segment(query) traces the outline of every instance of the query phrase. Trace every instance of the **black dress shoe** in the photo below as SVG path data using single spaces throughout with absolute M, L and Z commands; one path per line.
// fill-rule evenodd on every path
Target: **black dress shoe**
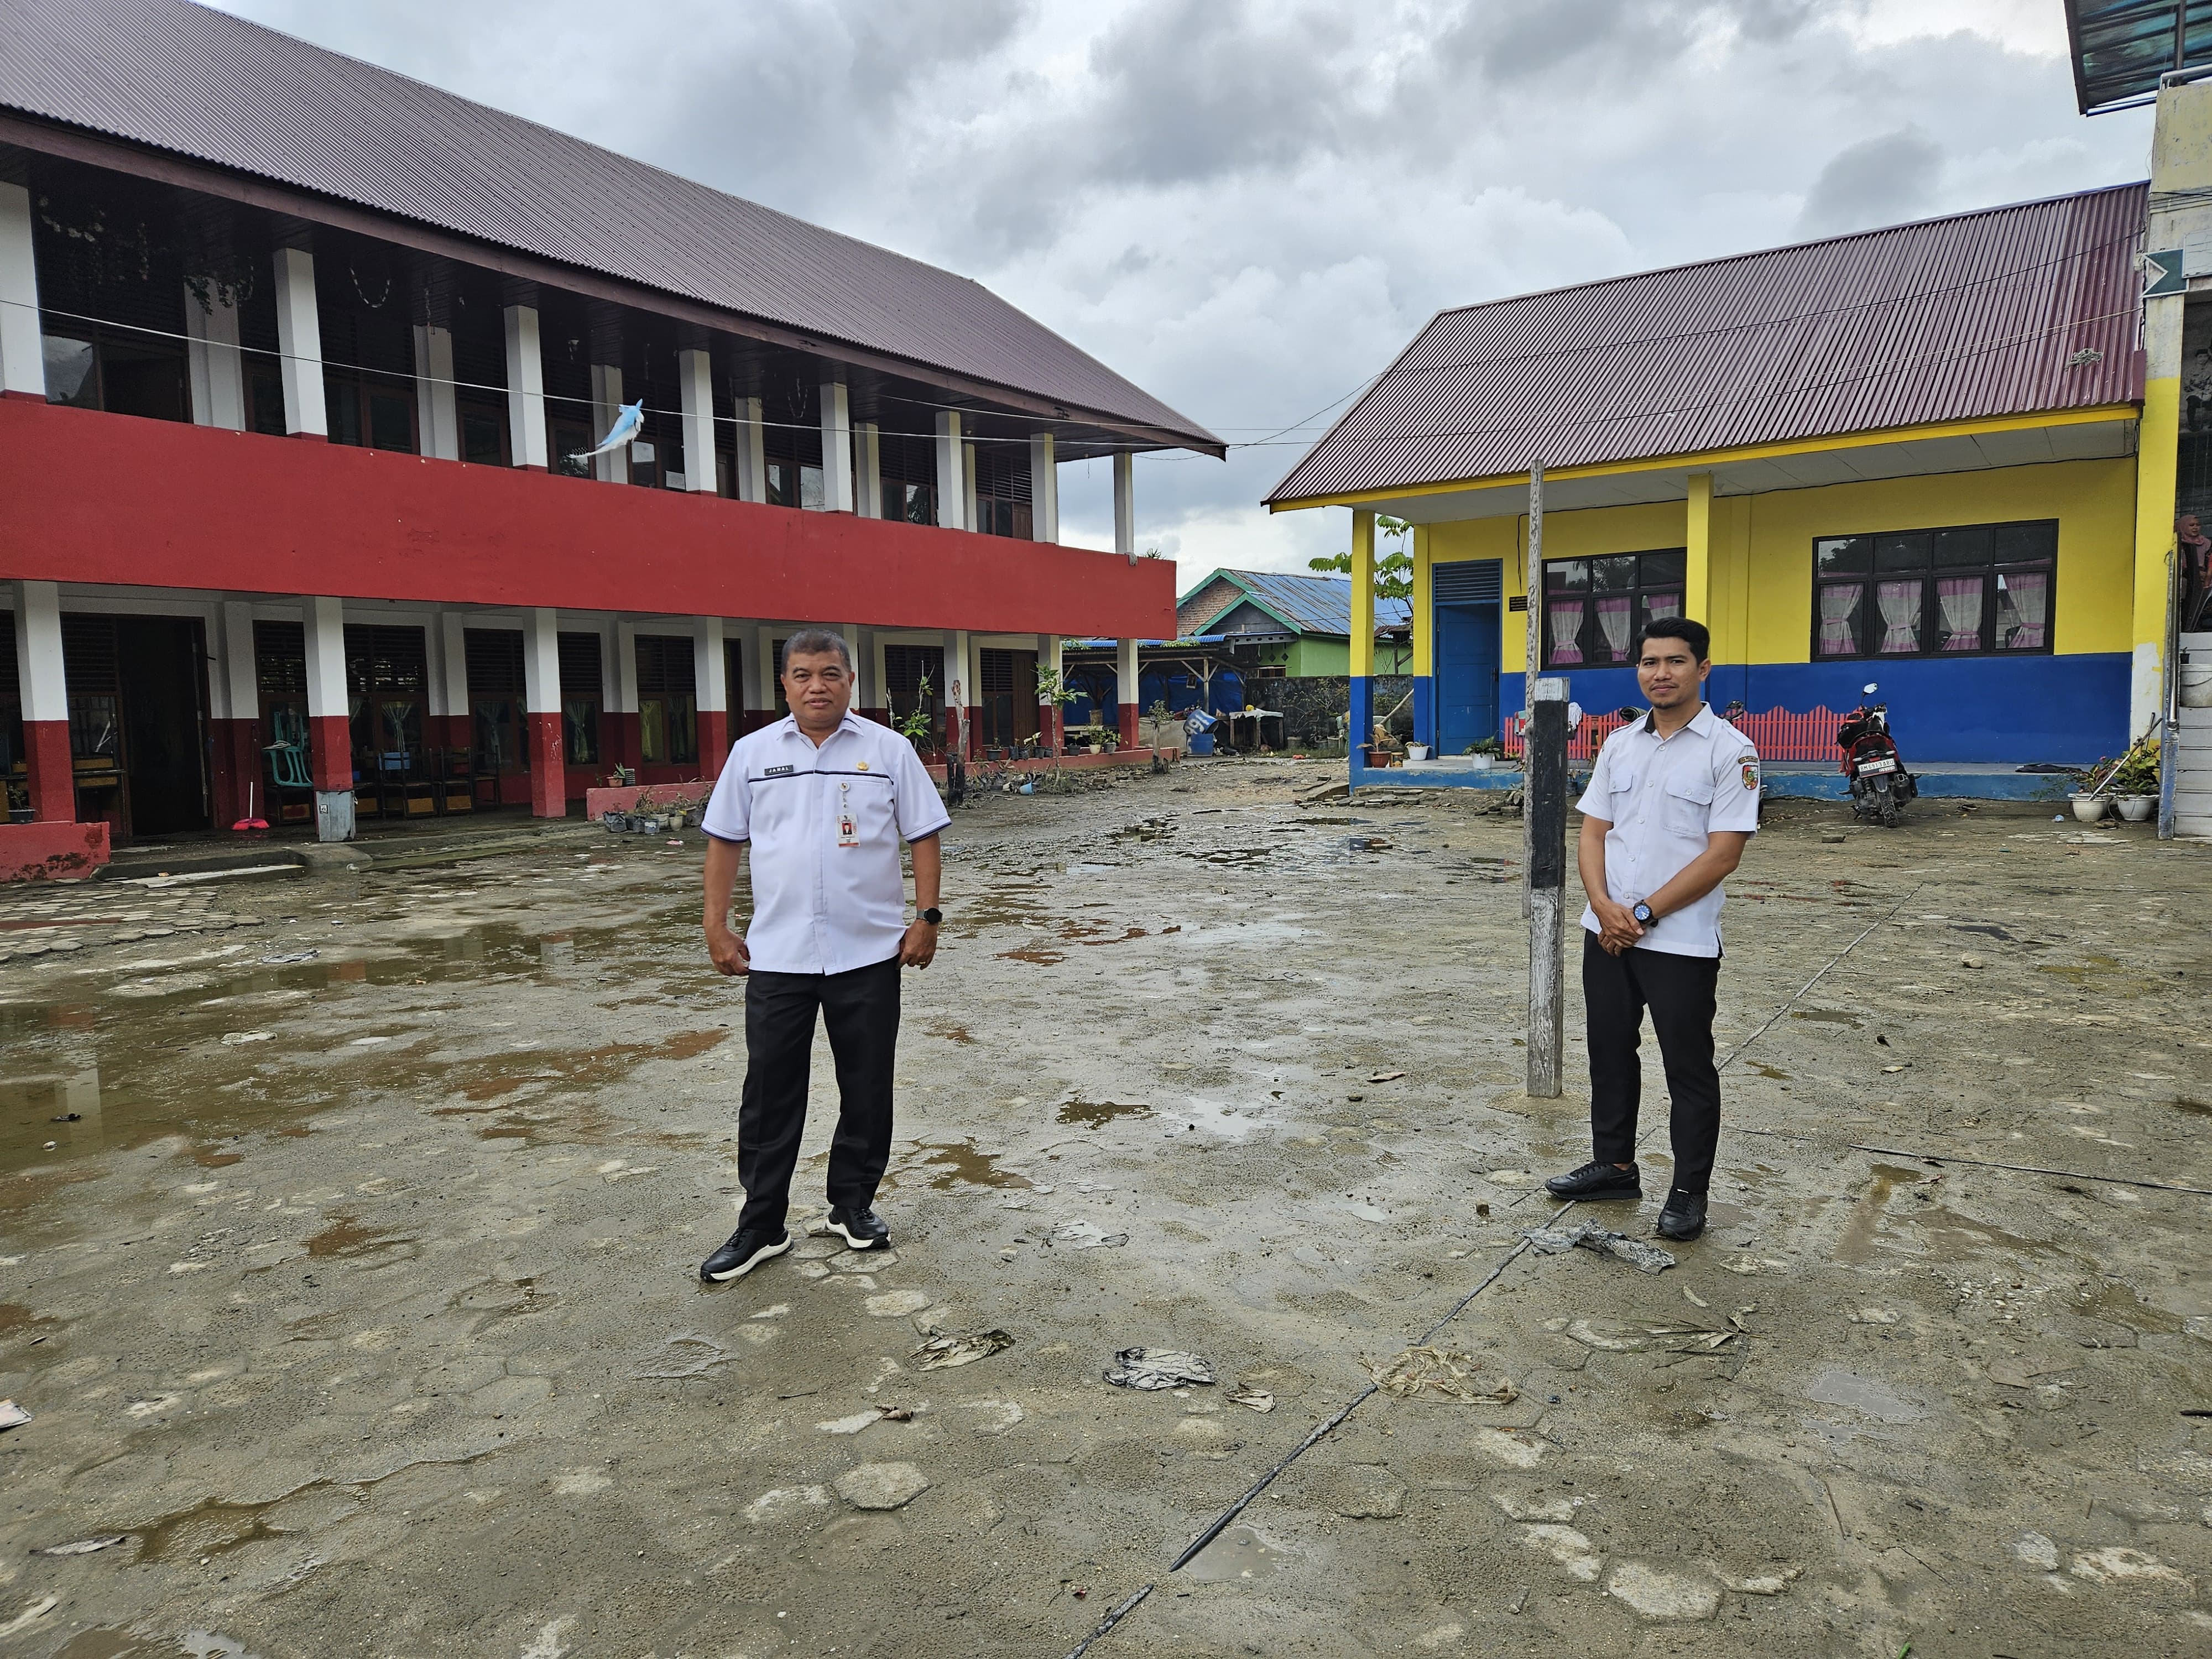
M 698 1273 L 702 1281 L 712 1283 L 726 1282 L 742 1277 L 761 1263 L 788 1250 L 791 1242 L 787 1233 L 780 1229 L 772 1233 L 763 1229 L 741 1227 L 721 1246 L 713 1252 L 702 1265 Z
M 1639 1169 L 1633 1164 L 1625 1170 L 1607 1161 L 1593 1161 L 1565 1175 L 1553 1177 L 1545 1183 L 1548 1191 L 1557 1196 L 1583 1200 L 1639 1200 L 1642 1196 Z
M 889 1231 L 887 1224 L 871 1209 L 851 1210 L 842 1207 L 834 1207 L 829 1212 L 827 1229 L 842 1237 L 854 1251 L 888 1249 Z
M 1671 1190 L 1657 1224 L 1657 1231 L 1661 1237 L 1672 1240 L 1686 1242 L 1697 1238 L 1705 1229 L 1706 1219 L 1706 1194 L 1675 1188 Z

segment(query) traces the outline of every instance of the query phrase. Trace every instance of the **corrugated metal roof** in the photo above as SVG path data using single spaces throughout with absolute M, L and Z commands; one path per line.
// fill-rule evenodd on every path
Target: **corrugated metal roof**
M 1443 313 L 1267 498 L 1279 502 L 1562 467 L 1671 456 L 1949 421 L 2112 405 L 2141 397 L 2136 331 L 2146 185 L 2135 183 L 1520 296 Z
M 1217 580 L 1226 580 L 1297 633 L 1350 637 L 1352 581 L 1346 577 L 1224 569 L 1212 572 L 1194 591 L 1194 594 Z M 1412 606 L 1404 599 L 1378 598 L 1374 604 L 1377 629 L 1403 628 L 1410 624 Z M 1219 606 L 1214 617 L 1196 620 L 1196 625 L 1203 629 L 1235 607 L 1235 601 Z
M 135 142 L 501 246 L 1064 404 L 1071 410 L 1162 430 L 1216 451 L 1220 441 L 971 280 L 722 192 L 399 75 L 185 0 L 41 0 L 9 7 L 0 35 L 0 106 Z

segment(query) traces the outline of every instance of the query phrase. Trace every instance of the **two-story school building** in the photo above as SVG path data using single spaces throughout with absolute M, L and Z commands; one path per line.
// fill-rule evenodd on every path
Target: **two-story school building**
M 361 816 L 520 809 L 553 817 L 620 766 L 647 782 L 714 776 L 734 735 L 778 716 L 781 642 L 801 624 L 838 629 L 854 648 L 863 713 L 929 718 L 932 746 L 964 751 L 985 729 L 1048 730 L 1036 682 L 1066 637 L 1159 638 L 1174 629 L 1173 567 L 1136 557 L 1133 457 L 1168 447 L 1221 454 L 1219 441 L 975 283 L 185 0 L 57 0 L 12 12 L 0 52 L 0 771 L 16 822 L 104 823 L 118 836 L 167 836 L 258 814 L 344 838 Z M 1059 544 L 1058 467 L 1103 458 L 1114 469 L 1116 551 Z M 584 459 L 629 404 L 643 406 L 636 441 Z
M 2160 433 L 2163 464 L 2137 467 L 2146 384 L 2141 331 L 2146 186 L 2134 183 L 1510 298 L 1441 313 L 1270 495 L 1271 508 L 1352 507 L 1356 584 L 1352 675 L 1369 675 L 1374 516 L 1389 514 L 1415 524 L 1413 636 L 1418 737 L 1448 757 L 1503 732 L 1522 705 L 1532 595 L 1542 672 L 1569 677 L 1572 697 L 1592 713 L 1639 702 L 1632 657 L 1644 621 L 1678 613 L 1706 622 L 1715 638 L 1711 702 L 1745 703 L 1752 727 L 1797 733 L 1775 760 L 1830 760 L 1835 714 L 1875 682 L 1912 764 L 2082 763 L 2119 751 L 2154 718 L 2173 541 L 2172 426 Z M 1528 570 L 1530 471 L 1542 467 L 1539 579 Z

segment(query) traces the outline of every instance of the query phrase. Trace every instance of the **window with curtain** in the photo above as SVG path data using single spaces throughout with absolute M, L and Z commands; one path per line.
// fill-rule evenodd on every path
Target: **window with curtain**
M 1546 562 L 1545 664 L 1547 667 L 1624 666 L 1632 663 L 1644 624 L 1656 618 L 1681 614 L 1686 563 L 1686 550 L 1668 549 Z
M 695 642 L 689 637 L 640 635 L 635 640 L 640 715 L 641 760 L 654 764 L 685 764 L 697 761 Z
M 1826 659 L 1902 656 L 1944 656 L 2050 650 L 2050 600 L 2056 562 L 2057 520 L 2039 520 L 1820 538 L 1814 543 L 1814 657 Z

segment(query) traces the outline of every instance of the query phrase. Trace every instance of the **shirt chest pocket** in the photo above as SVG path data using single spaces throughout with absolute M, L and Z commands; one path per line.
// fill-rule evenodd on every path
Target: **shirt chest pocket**
M 870 845 L 896 840 L 892 793 L 888 780 L 865 776 L 838 780 L 845 787 L 837 793 L 837 808 L 841 819 L 849 813 L 858 842 Z
M 1703 838 L 1709 831 L 1715 785 L 1708 775 L 1691 775 L 1670 776 L 1664 782 L 1661 805 L 1664 825 L 1670 834 Z

